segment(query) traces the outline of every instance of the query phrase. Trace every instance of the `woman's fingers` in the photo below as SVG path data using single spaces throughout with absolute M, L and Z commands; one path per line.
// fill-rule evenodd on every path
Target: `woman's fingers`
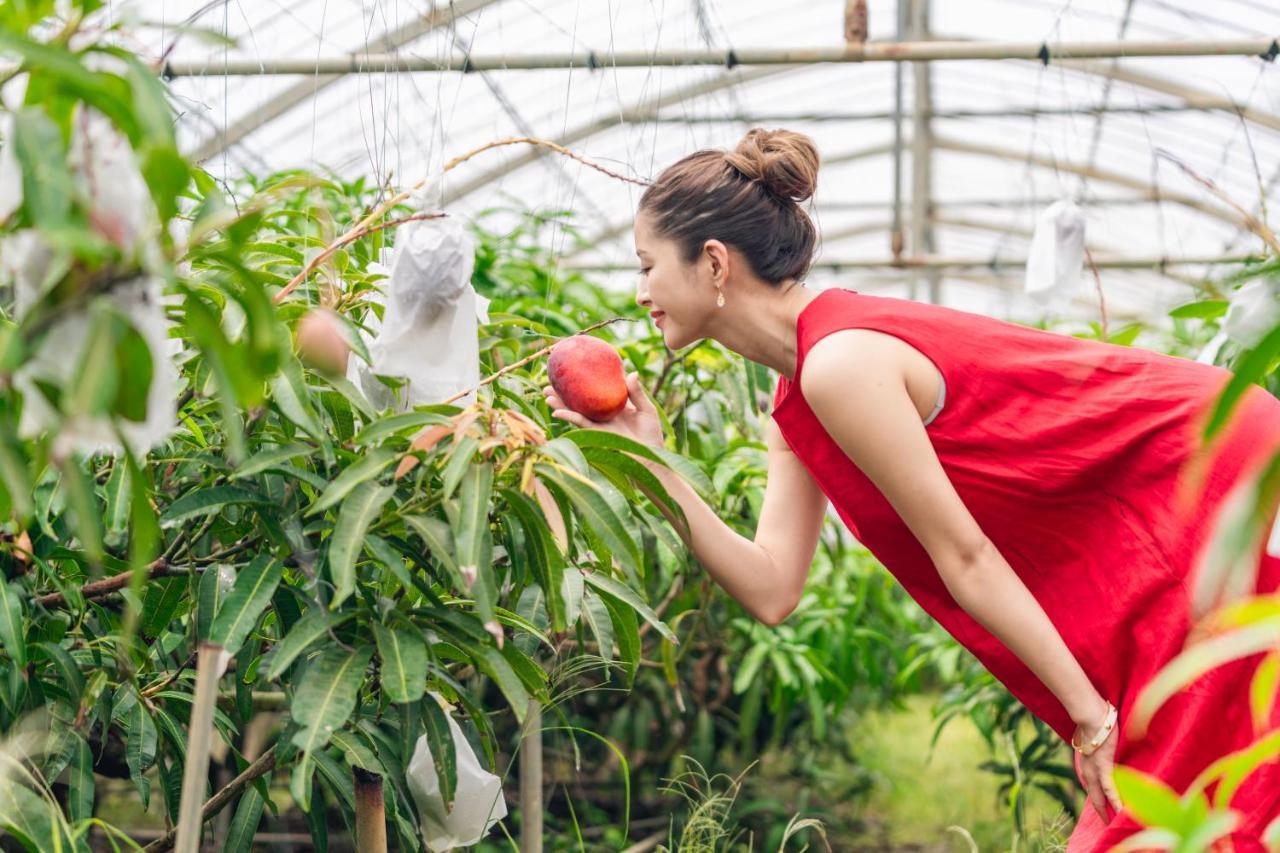
M 563 420 L 580 428 L 592 428 L 595 424 L 584 416 L 571 410 L 564 408 L 555 408 L 551 413 L 553 417 Z
M 1110 804 L 1115 812 L 1120 812 L 1123 808 L 1123 803 L 1116 788 L 1112 774 L 1110 764 L 1106 768 L 1101 770 L 1100 775 L 1101 785 L 1107 800 Z
M 657 412 L 641 383 L 638 372 L 633 372 L 626 376 L 626 383 L 628 390 L 630 401 L 635 407 L 637 411 L 655 413 Z

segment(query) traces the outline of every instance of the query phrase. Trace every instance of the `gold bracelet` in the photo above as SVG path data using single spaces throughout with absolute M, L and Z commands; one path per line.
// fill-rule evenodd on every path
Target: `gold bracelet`
M 1118 712 L 1114 706 L 1108 701 L 1108 712 L 1103 724 L 1095 735 L 1086 744 L 1077 744 L 1075 732 L 1073 734 L 1071 744 L 1073 748 L 1083 756 L 1089 756 L 1094 752 L 1108 739 L 1118 720 Z

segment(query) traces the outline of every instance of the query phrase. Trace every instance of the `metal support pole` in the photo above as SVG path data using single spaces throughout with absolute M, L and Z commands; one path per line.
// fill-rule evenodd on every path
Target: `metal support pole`
M 1024 257 L 997 258 L 985 257 L 978 258 L 915 256 L 896 259 L 891 258 L 834 260 L 822 259 L 814 262 L 813 268 L 827 270 L 890 269 L 913 270 L 989 269 L 994 270 L 1024 267 L 1028 260 Z M 1168 267 L 1202 265 L 1225 265 L 1240 264 L 1259 256 L 1244 254 L 1193 256 L 1179 258 L 1146 256 L 1136 257 L 1094 257 L 1094 263 L 1100 269 L 1121 269 L 1161 271 Z M 564 269 L 585 272 L 634 272 L 634 264 L 620 264 L 614 263 L 586 264 L 567 264 Z
M 903 254 L 905 242 L 902 224 L 902 200 L 903 142 L 902 124 L 903 114 L 903 67 L 900 62 L 894 65 L 894 107 L 892 116 L 894 128 L 893 159 L 893 199 L 892 204 L 891 251 L 893 257 L 898 258 Z M 905 36 L 907 29 L 907 0 L 898 0 L 896 7 L 897 14 L 896 35 L 900 42 Z
M 864 44 L 802 48 L 749 48 L 640 51 L 499 54 L 495 55 L 455 54 L 445 57 L 375 53 L 320 57 L 272 57 L 237 59 L 224 62 L 205 60 L 173 60 L 160 67 L 163 76 L 252 76 L 421 72 L 455 72 L 515 70 L 586 69 L 669 66 L 708 66 L 807 65 L 817 63 L 845 63 L 989 60 L 1013 59 L 1038 61 L 1049 64 L 1057 60 L 1131 57 L 1256 56 L 1270 59 L 1280 54 L 1280 40 L 1276 36 L 1244 39 L 1206 40 L 1112 40 L 1092 42 L 988 42 L 976 41 L 870 42 Z
M 934 231 L 932 224 L 932 125 L 929 114 L 932 109 L 931 68 L 928 61 L 913 63 L 914 96 L 913 103 L 911 240 L 910 247 L 913 254 L 920 257 L 930 256 L 936 251 Z M 928 37 L 930 0 L 910 0 L 910 35 L 917 43 Z M 926 282 L 929 301 L 938 305 L 941 301 L 941 276 L 937 270 L 928 269 L 912 283 L 911 299 L 919 299 L 919 282 Z

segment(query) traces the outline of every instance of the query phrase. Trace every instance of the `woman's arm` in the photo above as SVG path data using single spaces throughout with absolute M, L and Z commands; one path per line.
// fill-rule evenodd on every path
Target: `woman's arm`
M 1021 659 L 1061 702 L 1075 722 L 1091 735 L 1106 717 L 1107 706 L 1045 612 L 967 510 L 939 462 L 917 410 L 907 391 L 904 353 L 897 339 L 857 329 L 835 332 L 816 343 L 807 355 L 801 378 L 802 393 L 828 433 L 884 495 L 930 555 L 941 578 L 957 603 Z
M 768 424 L 768 475 L 761 517 L 754 541 L 741 536 L 718 517 L 713 509 L 679 476 L 666 467 L 642 459 L 681 508 L 689 525 L 689 547 L 706 572 L 757 620 L 775 626 L 791 612 L 798 601 L 815 549 L 827 500 L 784 442 L 771 420 Z M 566 408 L 549 388 L 546 396 L 555 416 L 581 427 L 610 430 L 655 447 L 663 444 L 656 411 L 640 385 L 635 373 L 626 378 L 631 399 L 623 413 L 609 423 L 595 423 Z

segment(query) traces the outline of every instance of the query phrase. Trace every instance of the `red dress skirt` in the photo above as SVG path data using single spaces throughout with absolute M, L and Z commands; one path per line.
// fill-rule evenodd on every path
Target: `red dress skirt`
M 796 377 L 779 379 L 773 416 L 785 438 L 855 537 L 886 566 L 913 598 L 1037 716 L 1068 741 L 1075 727 L 1062 704 L 1022 662 L 953 600 L 922 546 L 880 492 L 832 440 L 809 408 L 798 386 L 806 352 L 831 331 L 862 327 L 898 337 L 928 357 L 945 377 L 947 405 L 925 429 L 950 480 L 979 525 L 1041 605 L 1099 692 L 1120 710 L 1117 762 L 1154 774 L 1181 792 L 1212 761 L 1255 740 L 1248 699 L 1249 678 L 1261 655 L 1218 668 L 1163 705 L 1142 738 L 1128 737 L 1124 727 L 1137 696 L 1157 671 L 1183 649 L 1189 631 L 1192 573 L 1216 512 L 1233 484 L 1280 452 L 1280 401 L 1255 386 L 1241 400 L 1223 437 L 1206 450 L 1198 438 L 1203 419 L 1231 375 L 1225 369 L 1140 349 L 1075 338 L 934 305 L 831 288 L 819 294 L 798 316 Z M 1280 812 L 1280 763 L 1270 763 L 1237 792 L 1231 805 L 1245 816 L 1232 840 L 1239 851 L 1262 851 L 1259 834 Z M 1090 805 L 1075 828 L 1068 851 L 1104 851 L 1141 827 L 1124 811 L 1104 823 Z M 1258 592 L 1280 591 L 1280 560 L 1259 548 Z M 1203 475 L 1189 488 L 1191 470 Z M 1280 706 L 1270 723 L 1280 727 Z

